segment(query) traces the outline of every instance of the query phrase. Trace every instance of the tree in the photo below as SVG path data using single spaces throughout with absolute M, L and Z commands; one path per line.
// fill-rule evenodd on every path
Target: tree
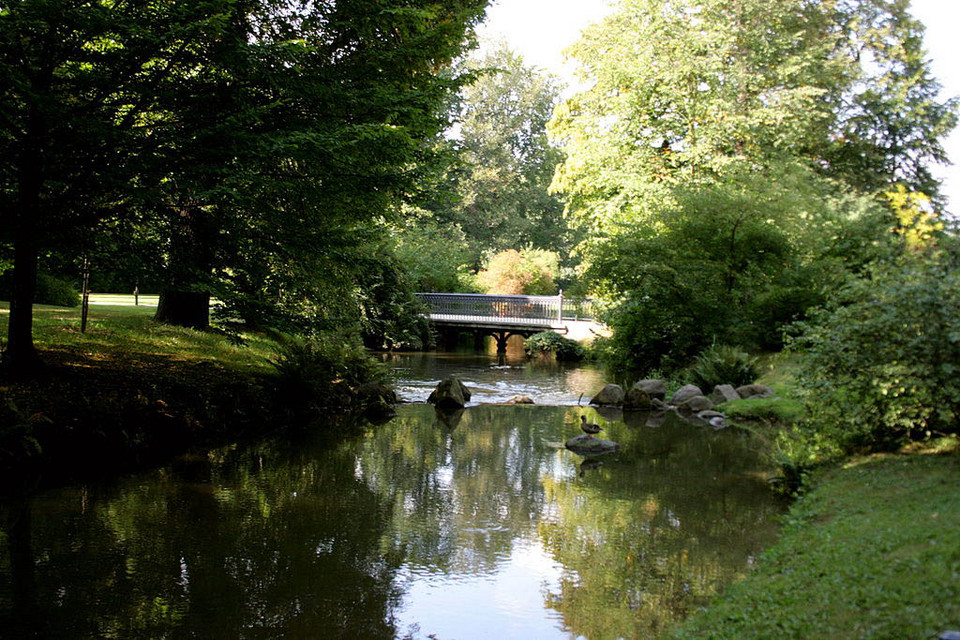
M 354 259 L 349 250 L 363 244 L 349 240 L 414 196 L 418 178 L 431 165 L 430 143 L 448 124 L 440 107 L 461 82 L 445 70 L 466 43 L 486 1 L 468 0 L 440 4 L 426 0 L 393 0 L 376 5 L 350 0 L 297 6 L 265 0 L 190 2 L 57 2 L 30 0 L 0 9 L 0 183 L 3 200 L 2 237 L 14 246 L 14 287 L 5 360 L 12 368 L 26 368 L 37 360 L 32 341 L 32 301 L 39 252 L 93 244 L 92 235 L 131 225 L 162 248 L 167 282 L 157 318 L 202 329 L 211 291 L 223 300 L 280 297 L 292 287 L 313 298 L 311 304 L 288 305 L 287 310 L 314 311 L 324 304 L 315 294 L 333 290 L 359 315 L 353 280 L 340 278 L 336 270 Z M 270 309 L 267 300 L 246 310 Z
M 488 294 L 515 295 L 554 295 L 556 291 L 555 281 L 558 274 L 558 254 L 551 252 L 533 249 L 521 251 L 511 249 L 498 253 L 491 257 L 486 267 L 477 274 L 477 282 Z
M 225 311 L 242 310 L 245 321 L 273 322 L 278 314 L 301 323 L 358 317 L 360 310 L 355 290 L 364 276 L 352 267 L 368 245 L 364 239 L 386 219 L 396 219 L 401 203 L 417 198 L 417 184 L 433 167 L 434 141 L 448 124 L 441 107 L 462 81 L 447 69 L 466 41 L 485 1 L 467 0 L 442 5 L 422 0 L 396 0 L 378 11 L 359 1 L 318 4 L 295 10 L 267 4 L 242 17 L 242 36 L 234 39 L 236 52 L 224 58 L 229 65 L 222 75 L 230 117 L 223 132 L 216 122 L 206 132 L 222 147 L 229 163 L 196 161 L 191 146 L 172 143 L 174 202 L 179 202 L 185 191 L 175 178 L 181 173 L 200 177 L 186 194 L 190 216 L 188 253 L 178 255 L 171 244 L 170 274 L 172 291 L 213 292 L 227 303 Z M 171 228 L 175 231 L 186 217 L 180 207 L 172 207 Z M 193 300 L 194 309 L 205 308 L 205 300 Z M 183 169 L 178 161 L 185 156 L 189 162 Z
M 591 235 L 581 248 L 596 290 L 616 302 L 614 350 L 632 366 L 677 366 L 716 338 L 769 348 L 780 346 L 782 327 L 822 299 L 830 282 L 870 261 L 885 231 L 877 202 L 892 183 L 923 174 L 913 169 L 937 158 L 938 138 L 953 121 L 952 104 L 931 103 L 934 86 L 920 57 L 913 59 L 915 74 L 902 74 L 901 51 L 919 51 L 917 26 L 883 32 L 865 29 L 857 16 L 872 7 L 874 26 L 905 12 L 904 4 L 875 1 L 812 3 L 801 0 L 623 0 L 619 11 L 588 31 L 571 50 L 593 85 L 559 107 L 550 125 L 567 156 L 554 177 L 553 188 L 565 197 L 568 216 Z M 863 83 L 879 70 L 889 69 L 898 78 L 865 92 Z M 881 130 L 904 130 L 916 145 L 887 144 Z M 845 167 L 839 158 L 849 156 L 870 161 L 870 169 Z M 889 61 L 875 68 L 867 62 L 870 57 Z M 918 100 L 899 100 L 904 90 Z M 858 46 L 862 57 L 847 55 Z
M 220 4 L 184 2 L 90 2 L 64 3 L 41 0 L 26 0 L 0 8 L 0 148 L 0 231 L 14 249 L 14 282 L 4 361 L 12 371 L 27 371 L 37 363 L 32 336 L 32 308 L 39 255 L 45 251 L 86 244 L 96 222 L 127 213 L 131 192 L 137 190 L 140 159 L 149 156 L 152 145 L 148 126 L 157 101 L 150 89 L 169 76 L 194 67 L 193 46 L 204 41 L 209 25 L 218 21 Z
M 562 217 L 562 205 L 556 197 L 548 193 L 548 187 L 561 153 L 547 139 L 546 125 L 559 98 L 560 86 L 556 78 L 524 63 L 522 57 L 501 44 L 493 45 L 482 57 L 470 60 L 468 66 L 478 77 L 463 89 L 458 113 L 460 161 L 461 165 L 455 176 L 457 201 L 452 207 L 441 207 L 437 217 L 442 221 L 455 223 L 462 228 L 477 257 L 486 250 L 499 251 L 527 245 L 542 249 L 567 251 L 571 235 Z

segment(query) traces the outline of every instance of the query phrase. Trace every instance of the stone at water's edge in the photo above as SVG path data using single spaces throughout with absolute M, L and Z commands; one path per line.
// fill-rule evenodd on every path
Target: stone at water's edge
M 434 405 L 439 408 L 445 408 L 452 409 L 464 407 L 471 397 L 471 393 L 463 383 L 457 377 L 452 376 L 439 383 L 435 390 L 429 396 L 427 402 Z
M 657 379 L 644 379 L 637 381 L 632 388 L 645 392 L 651 399 L 655 398 L 664 401 L 668 390 L 665 383 L 661 380 Z
M 691 384 L 688 384 L 677 390 L 673 395 L 669 403 L 673 405 L 679 405 L 693 397 L 698 396 L 702 396 L 704 395 L 701 389 L 695 385 Z
M 622 404 L 625 395 L 623 389 L 619 385 L 613 384 L 607 384 L 589 401 L 593 405 L 618 405 Z
M 581 435 L 568 439 L 564 446 L 569 450 L 580 455 L 600 455 L 610 453 L 617 451 L 620 447 L 619 443 L 601 439 L 587 435 Z

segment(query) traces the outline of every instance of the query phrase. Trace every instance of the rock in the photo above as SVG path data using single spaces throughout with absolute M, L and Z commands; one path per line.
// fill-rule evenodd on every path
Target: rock
M 620 447 L 619 443 L 606 440 L 587 435 L 582 435 L 571 438 L 565 442 L 565 447 L 569 450 L 584 456 L 593 456 L 607 454 L 617 451 Z
M 720 429 L 726 427 L 725 416 L 723 413 L 713 410 L 706 410 L 698 413 L 697 416 L 700 419 L 705 421 L 715 429 Z
M 452 376 L 439 383 L 435 390 L 429 396 L 427 402 L 444 409 L 464 407 L 469 400 L 471 395 L 470 392 L 464 384 L 455 377 Z
M 635 386 L 626 392 L 623 402 L 624 409 L 633 410 L 650 410 L 654 408 L 653 402 L 654 398 L 646 391 Z
M 736 391 L 743 399 L 754 398 L 773 398 L 777 393 L 769 386 L 757 384 L 751 384 L 738 387 L 737 386 Z
M 678 410 L 688 414 L 697 413 L 713 409 L 714 403 L 709 399 L 702 395 L 694 395 L 677 405 Z
M 742 399 L 740 395 L 732 385 L 724 384 L 716 385 L 710 397 L 714 404 L 720 404 L 729 401 Z
M 398 400 L 395 390 L 388 385 L 377 382 L 365 383 L 356 388 L 354 394 L 355 398 L 359 405 L 364 407 L 381 403 L 389 405 L 396 404 Z
M 622 404 L 625 396 L 623 389 L 619 385 L 613 384 L 606 384 L 596 396 L 590 400 L 590 404 L 599 405 L 618 405 Z
M 679 405 L 696 396 L 704 396 L 703 391 L 695 385 L 689 384 L 682 387 L 674 393 L 670 400 L 670 404 Z
M 661 400 L 661 401 L 665 399 L 667 392 L 667 387 L 663 381 L 655 379 L 644 379 L 635 383 L 632 388 L 644 391 L 649 397 Z
M 672 407 L 664 401 L 657 398 L 653 398 L 652 403 L 651 402 L 653 410 L 658 411 L 666 411 L 671 409 Z
M 514 395 L 505 402 L 505 404 L 510 404 L 514 405 L 519 404 L 534 404 L 533 400 L 527 396 L 519 395 Z

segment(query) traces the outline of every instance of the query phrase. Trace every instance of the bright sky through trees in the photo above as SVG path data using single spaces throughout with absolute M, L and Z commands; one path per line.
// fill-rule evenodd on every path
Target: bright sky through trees
M 568 83 L 573 83 L 573 66 L 564 64 L 563 50 L 577 39 L 582 28 L 599 20 L 612 10 L 612 0 L 494 0 L 487 12 L 488 18 L 480 33 L 485 37 L 502 37 L 515 50 L 523 55 L 526 63 L 542 67 L 559 75 Z M 960 40 L 955 36 L 960 23 L 960 4 L 954 0 L 912 0 L 912 13 L 926 25 L 925 44 L 932 62 L 932 72 L 943 86 L 941 97 L 960 96 Z M 944 146 L 955 165 L 947 167 L 933 167 L 933 174 L 945 181 L 942 191 L 949 199 L 949 212 L 960 218 L 960 127 L 947 140 Z

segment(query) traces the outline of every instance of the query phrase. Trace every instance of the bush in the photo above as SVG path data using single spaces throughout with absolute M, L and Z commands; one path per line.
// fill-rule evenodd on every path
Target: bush
M 865 275 L 842 288 L 831 306 L 812 315 L 810 322 L 802 325 L 803 333 L 791 346 L 803 354 L 798 379 L 813 411 L 808 429 L 829 433 L 845 451 L 887 449 L 939 433 L 957 433 L 960 416 L 960 298 L 960 255 L 955 238 L 943 237 L 941 247 L 909 252 L 898 260 L 875 264 Z
M 559 258 L 557 253 L 529 248 L 521 252 L 511 249 L 497 254 L 490 258 L 486 268 L 478 273 L 477 281 L 486 293 L 508 295 L 551 295 L 556 293 L 555 281 L 559 273 Z
M 336 334 L 326 334 L 303 338 L 277 334 L 277 356 L 270 362 L 277 369 L 279 394 L 285 410 L 297 413 L 310 413 L 326 407 L 344 407 L 351 403 L 352 389 L 366 382 L 381 380 L 387 376 L 383 367 L 370 358 L 358 339 Z
M 554 332 L 541 332 L 530 337 L 525 340 L 524 348 L 528 356 L 545 353 L 554 353 L 557 361 L 580 361 L 586 356 L 586 349 L 579 343 Z
M 47 305 L 67 307 L 77 307 L 80 303 L 80 295 L 75 287 L 67 281 L 44 273 L 39 273 L 37 277 L 37 287 L 33 303 Z M 0 278 L 0 298 L 9 300 L 12 292 L 12 271 L 8 270 Z
M 687 371 L 688 380 L 707 392 L 720 384 L 728 384 L 738 386 L 754 383 L 760 373 L 756 358 L 751 357 L 747 353 L 736 347 L 723 345 L 714 345 L 701 352 Z

